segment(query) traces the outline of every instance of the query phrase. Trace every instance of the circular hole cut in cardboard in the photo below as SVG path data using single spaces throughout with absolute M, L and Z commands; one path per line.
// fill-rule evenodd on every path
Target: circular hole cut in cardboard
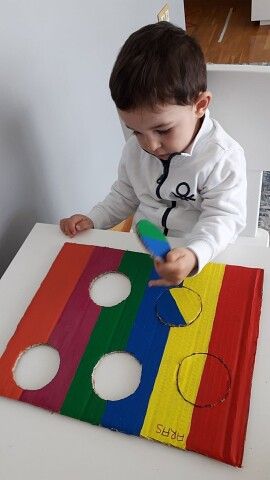
M 50 383 L 57 373 L 60 365 L 60 357 L 58 351 L 54 348 L 48 345 L 42 344 L 31 346 L 21 353 L 16 362 L 13 369 L 13 377 L 16 384 L 21 388 L 25 390 L 38 390 Z
M 155 306 L 155 311 L 157 316 L 161 323 L 170 327 L 185 327 L 192 324 L 196 320 L 198 319 L 202 310 L 202 301 L 200 296 L 196 291 L 184 286 L 180 286 L 167 289 L 163 292 L 161 294 L 156 301 Z
M 92 385 L 95 392 L 99 397 L 105 400 L 117 401 L 125 398 L 133 394 L 137 389 L 141 380 L 142 366 L 134 356 L 126 352 L 113 352 L 103 356 L 96 365 L 93 370 L 92 377 Z
M 128 297 L 131 291 L 131 283 L 128 277 L 122 273 L 116 272 L 107 272 L 95 278 L 91 283 L 89 289 L 89 293 L 90 297 L 97 305 L 107 307 L 111 307 L 118 304 L 124 300 Z
M 177 375 L 177 387 L 178 391 L 184 400 L 194 406 L 202 408 L 208 407 L 214 407 L 225 401 L 231 389 L 231 377 L 229 369 L 223 359 L 215 355 L 208 353 L 193 353 L 192 355 L 186 356 L 178 366 Z M 199 379 L 199 388 L 198 393 L 196 386 L 194 389 L 194 379 Z M 193 398 L 195 394 L 197 398 Z

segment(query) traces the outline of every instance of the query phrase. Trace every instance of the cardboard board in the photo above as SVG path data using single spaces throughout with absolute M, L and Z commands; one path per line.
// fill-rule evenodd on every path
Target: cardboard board
M 240 466 L 242 461 L 249 406 L 252 377 L 258 333 L 264 270 L 219 264 L 208 264 L 199 275 L 185 280 L 180 288 L 148 287 L 148 280 L 157 277 L 151 258 L 145 254 L 94 246 L 66 243 L 59 253 L 26 311 L 0 360 L 0 394 L 97 425 L 158 441 L 182 449 L 195 451 L 233 465 Z M 93 369 L 103 355 L 115 351 L 129 352 L 142 364 L 141 382 L 133 394 L 121 400 L 105 401 L 96 394 L 91 383 Z M 38 390 L 23 390 L 14 382 L 13 371 L 17 359 L 27 348 L 40 344 L 50 345 L 60 353 L 60 368 L 50 384 Z M 100 307 L 93 302 L 89 295 L 89 285 L 99 275 L 114 271 L 122 273 L 131 280 L 132 289 L 127 299 L 112 307 Z

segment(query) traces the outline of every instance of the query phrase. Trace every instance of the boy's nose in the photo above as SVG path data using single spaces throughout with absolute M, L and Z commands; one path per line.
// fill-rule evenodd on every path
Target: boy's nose
M 159 139 L 151 138 L 153 139 L 148 139 L 147 144 L 147 149 L 154 153 L 161 147 L 161 143 Z

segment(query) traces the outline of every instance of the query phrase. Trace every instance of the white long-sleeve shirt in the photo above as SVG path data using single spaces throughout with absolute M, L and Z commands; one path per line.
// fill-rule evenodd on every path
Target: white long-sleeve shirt
M 99 203 L 90 211 L 89 216 L 93 221 L 95 228 L 107 229 L 115 225 L 134 213 L 134 224 L 144 217 L 161 228 L 169 236 L 176 236 L 184 238 L 185 246 L 193 250 L 198 259 L 198 272 L 230 243 L 233 242 L 246 224 L 246 166 L 244 153 L 242 147 L 223 130 L 219 123 L 210 117 L 207 110 L 199 132 L 186 152 L 173 154 L 168 160 L 161 160 L 143 150 L 134 135 L 129 138 L 124 148 L 118 171 L 118 178 L 112 186 L 111 191 L 103 202 Z

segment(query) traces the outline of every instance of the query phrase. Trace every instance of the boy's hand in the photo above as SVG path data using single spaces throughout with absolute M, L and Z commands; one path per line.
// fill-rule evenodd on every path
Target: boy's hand
M 194 252 L 187 248 L 174 248 L 168 253 L 166 257 L 166 261 L 158 260 L 154 260 L 155 267 L 157 272 L 161 278 L 157 280 L 152 280 L 147 284 L 150 286 L 175 286 L 180 284 L 197 265 L 197 258 Z
M 60 227 L 63 233 L 68 236 L 72 237 L 74 236 L 79 232 L 90 229 L 94 228 L 94 224 L 90 218 L 84 215 L 80 214 L 75 214 L 68 218 L 61 219 L 60 222 Z

